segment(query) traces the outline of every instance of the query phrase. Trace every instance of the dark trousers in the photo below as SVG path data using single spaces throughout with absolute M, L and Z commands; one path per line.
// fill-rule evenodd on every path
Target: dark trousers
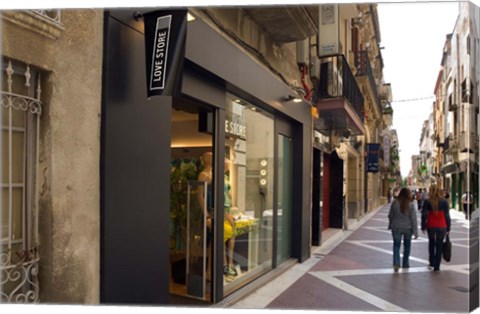
M 463 204 L 464 211 L 465 217 L 466 219 L 470 219 L 471 215 L 471 209 L 473 204 Z
M 433 266 L 434 270 L 438 272 L 441 263 L 442 255 L 443 242 L 446 234 L 446 228 L 428 228 L 429 248 L 429 258 L 430 266 Z

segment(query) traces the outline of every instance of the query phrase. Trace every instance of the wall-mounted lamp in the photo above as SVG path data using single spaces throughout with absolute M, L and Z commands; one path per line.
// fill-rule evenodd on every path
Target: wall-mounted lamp
M 293 101 L 294 103 L 298 103 L 302 102 L 302 99 L 300 97 L 296 97 L 292 95 L 289 95 L 284 98 L 285 103 L 286 102 Z
M 187 22 L 191 22 L 196 20 L 196 17 L 190 13 L 188 11 L 187 16 Z

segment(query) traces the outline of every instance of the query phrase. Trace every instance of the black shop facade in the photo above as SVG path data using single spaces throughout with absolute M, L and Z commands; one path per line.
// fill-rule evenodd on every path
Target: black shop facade
M 294 263 L 305 261 L 310 255 L 310 216 L 311 112 L 307 103 L 294 104 L 282 100 L 293 91 L 220 33 L 200 19 L 178 25 L 185 33 L 184 41 L 168 44 L 176 49 L 167 50 L 165 33 L 160 33 L 162 29 L 175 27 L 177 21 L 155 20 L 153 45 L 146 37 L 148 24 L 145 20 L 148 10 L 136 10 L 111 10 L 105 12 L 104 70 L 102 110 L 101 165 L 101 304 L 212 304 L 254 289 Z M 175 68 L 169 72 L 169 65 L 176 63 Z M 170 91 L 155 94 L 155 89 Z M 168 36 L 176 36 L 172 28 Z M 154 49 L 146 53 L 150 44 Z

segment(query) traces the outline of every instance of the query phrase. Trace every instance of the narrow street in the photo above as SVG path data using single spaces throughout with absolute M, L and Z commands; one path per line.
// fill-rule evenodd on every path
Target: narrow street
M 427 268 L 428 262 L 428 238 L 419 230 L 419 239 L 412 241 L 412 249 L 409 269 L 400 269 L 398 273 L 394 273 L 392 265 L 392 238 L 387 226 L 388 205 L 384 205 L 360 221 L 353 231 L 346 231 L 337 235 L 336 239 L 330 239 L 313 253 L 311 258 L 305 262 L 297 265 L 276 279 L 244 299 L 231 306 L 237 308 L 298 309 L 349 311 L 391 311 L 400 312 L 404 311 L 425 312 L 468 312 L 469 297 L 468 244 L 469 226 L 462 213 L 451 210 L 452 228 L 450 236 L 453 245 L 452 262 L 442 261 L 440 272 L 435 273 Z M 478 293 L 478 287 L 473 287 L 473 293 Z M 478 222 L 478 213 L 472 222 Z

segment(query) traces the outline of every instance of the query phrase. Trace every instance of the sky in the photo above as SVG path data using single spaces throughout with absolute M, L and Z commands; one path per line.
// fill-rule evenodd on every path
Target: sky
M 399 141 L 401 176 L 407 176 L 411 168 L 411 156 L 419 153 L 420 138 L 423 122 L 428 119 L 432 109 L 434 98 L 434 89 L 439 71 L 446 35 L 453 32 L 458 15 L 458 3 L 452 2 L 434 3 L 419 2 L 415 3 L 379 3 L 378 12 L 380 26 L 382 53 L 384 64 L 384 81 L 392 84 L 393 128 L 397 130 Z

